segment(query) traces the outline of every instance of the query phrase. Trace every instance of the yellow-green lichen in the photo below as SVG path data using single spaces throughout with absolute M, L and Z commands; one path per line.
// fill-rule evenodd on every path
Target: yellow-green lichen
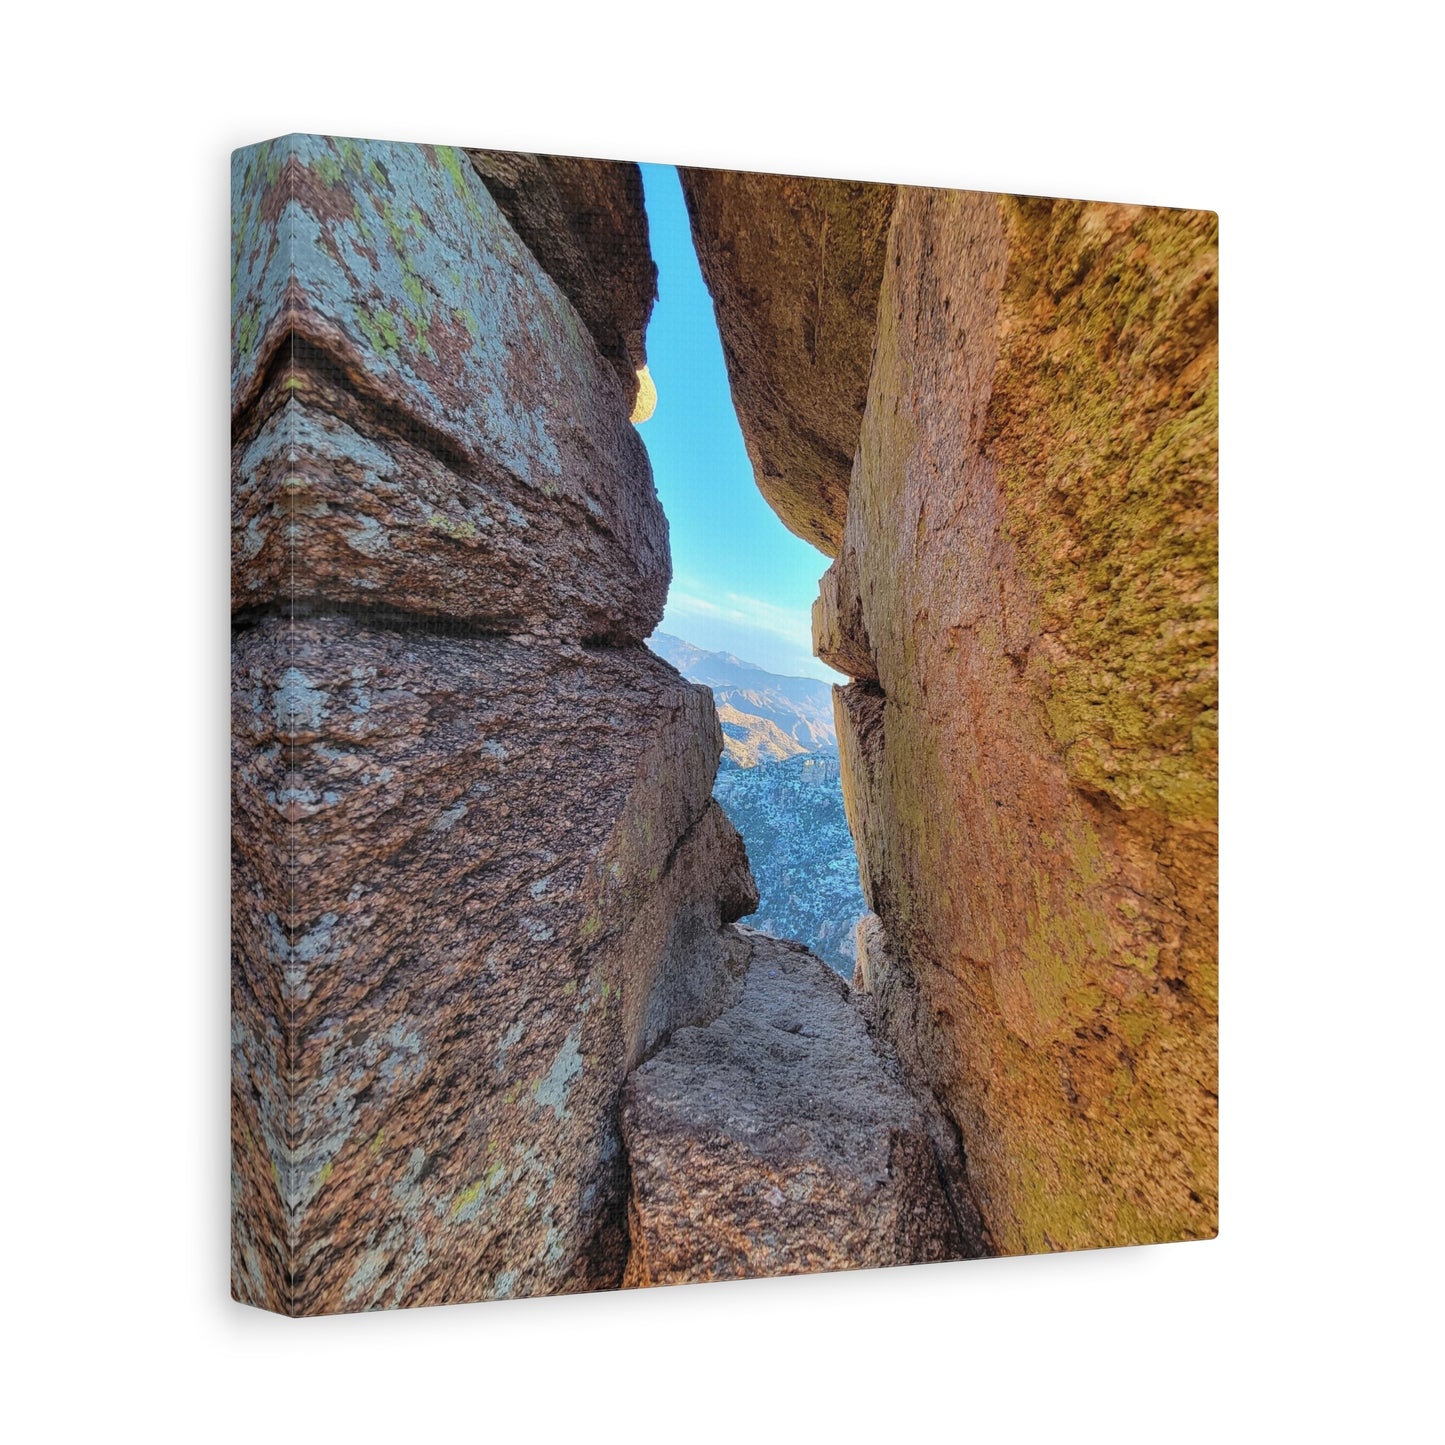
M 241 358 L 249 357 L 258 339 L 261 327 L 261 314 L 259 308 L 253 306 L 241 315 L 236 326 L 236 346 Z
M 428 519 L 428 527 L 454 540 L 472 540 L 478 536 L 478 530 L 475 524 L 468 520 L 458 521 L 433 512 Z
M 358 327 L 376 352 L 384 354 L 395 354 L 399 348 L 400 336 L 396 317 L 388 310 L 357 307 L 354 313 Z
M 339 184 L 343 177 L 344 173 L 342 165 L 334 155 L 323 155 L 312 162 L 310 168 L 315 175 L 328 187 L 333 187 Z
M 460 150 L 449 146 L 435 146 L 435 153 L 439 164 L 450 178 L 454 189 L 471 219 L 476 220 L 480 219 L 481 211 L 472 189 L 472 173 L 470 163 Z
M 1045 696 L 1048 721 L 1075 782 L 1126 807 L 1154 807 L 1173 819 L 1211 818 L 1217 809 L 1217 375 L 1214 331 L 1216 222 L 1206 213 L 1153 210 L 1127 220 L 1115 208 L 1004 198 L 1011 250 L 1009 279 L 1001 304 L 1006 320 L 987 428 L 1009 505 L 1008 529 L 1039 593 L 1042 629 L 1059 640 L 1049 663 L 1036 653 L 1030 675 Z

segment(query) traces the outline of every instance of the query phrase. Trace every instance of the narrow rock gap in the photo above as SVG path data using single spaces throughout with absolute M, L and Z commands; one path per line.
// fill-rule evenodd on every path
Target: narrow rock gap
M 735 931 L 749 951 L 731 1006 L 695 1026 L 670 1029 L 651 1046 L 623 1092 L 622 1126 L 629 1171 L 629 1286 L 969 1257 L 988 1252 L 956 1129 L 927 1091 L 917 1096 L 868 1009 L 851 992 L 861 927 L 867 917 L 854 838 L 844 806 L 837 734 L 838 710 L 866 712 L 863 746 L 881 732 L 883 692 L 874 680 L 831 687 L 812 655 L 811 605 L 788 612 L 783 598 L 790 581 L 810 603 L 827 556 L 791 536 L 758 494 L 734 405 L 720 337 L 683 216 L 677 173 L 652 166 L 644 181 L 660 294 L 649 334 L 649 367 L 657 388 L 658 410 L 641 428 L 672 528 L 674 591 L 651 647 L 713 696 L 724 745 L 713 793 L 746 843 L 759 905 Z M 795 576 L 769 578 L 779 593 L 765 596 L 698 561 L 701 545 L 735 561 L 737 535 L 782 551 Z M 784 676 L 739 660 L 769 624 L 813 677 Z M 807 442 L 835 467 L 848 465 L 811 426 L 799 427 Z M 668 425 L 695 428 L 694 450 L 680 455 Z M 732 466 L 707 465 L 729 455 Z
M 1215 1231 L 1215 450 L 1212 217 L 903 187 L 295 135 L 236 153 L 233 181 L 233 1288 L 239 1300 L 304 1314 L 1205 1236 Z M 1147 506 L 1114 504 L 1144 458 L 1153 480 Z M 761 779 L 781 784 L 761 801 L 771 837 L 744 807 Z M 1109 589 L 1061 557 L 1096 557 Z M 686 292 L 701 312 L 668 320 Z
M 648 332 L 649 369 L 658 389 L 658 410 L 639 430 L 652 458 L 655 481 L 670 523 L 674 575 L 666 613 L 650 645 L 689 680 L 712 688 L 725 746 L 713 794 L 744 838 L 760 897 L 750 925 L 809 946 L 846 980 L 855 971 L 856 926 L 867 910 L 858 882 L 857 854 L 843 803 L 831 685 L 847 680 L 813 656 L 810 608 L 828 556 L 788 531 L 757 490 L 733 398 L 712 299 L 703 281 L 679 175 L 673 167 L 643 167 L 651 246 L 659 268 L 659 294 Z M 809 444 L 825 452 L 832 443 L 805 427 Z

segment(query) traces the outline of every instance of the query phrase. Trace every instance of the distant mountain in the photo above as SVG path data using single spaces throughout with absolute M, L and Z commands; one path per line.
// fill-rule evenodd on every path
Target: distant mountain
M 740 767 L 746 768 L 803 754 L 806 750 L 792 737 L 768 719 L 740 711 L 727 703 L 718 702 L 717 713 L 724 737 L 724 758 Z
M 761 900 L 748 924 L 779 937 L 802 941 L 847 979 L 852 977 L 855 959 L 855 928 L 866 909 L 859 883 L 857 859 L 844 812 L 837 754 L 805 755 L 749 768 L 721 768 L 713 792 L 744 839 Z
M 657 632 L 647 644 L 688 679 L 712 687 L 724 736 L 724 750 L 713 792 L 744 839 L 760 899 L 758 910 L 745 921 L 776 936 L 802 941 L 847 979 L 853 974 L 856 923 L 866 910 L 859 884 L 857 858 L 844 813 L 830 685 L 821 680 L 773 675 L 728 653 L 706 651 L 670 635 Z
M 799 755 L 834 750 L 837 746 L 830 684 L 818 679 L 781 676 L 767 672 L 728 653 L 707 651 L 661 631 L 650 638 L 647 644 L 689 680 L 712 687 L 725 740 L 725 756 L 740 767 L 746 768 Z

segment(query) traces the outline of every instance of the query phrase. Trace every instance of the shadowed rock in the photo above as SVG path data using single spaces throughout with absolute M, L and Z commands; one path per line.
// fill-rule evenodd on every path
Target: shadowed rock
M 656 294 L 657 269 L 651 255 L 640 168 L 633 163 L 469 149 L 471 162 L 512 226 L 550 276 L 573 303 L 604 357 L 613 365 L 632 403 L 638 388 L 638 374 L 646 368 L 645 332 Z
M 623 1123 L 631 1173 L 631 1251 L 625 1283 L 641 1286 L 925 1262 L 969 1255 L 942 1187 L 935 1154 L 922 1112 L 848 997 L 848 988 L 820 959 L 798 946 L 741 927 L 734 931 L 751 945 L 751 962 L 740 1002 L 705 1027 L 678 1030 L 669 1045 L 631 1075 L 624 1092 Z
M 895 187 L 875 184 L 683 167 L 680 173 L 699 261 L 712 296 L 737 412 L 757 484 L 786 527 L 830 556 L 836 556 L 842 539 L 851 467 L 866 395 L 877 301 Z

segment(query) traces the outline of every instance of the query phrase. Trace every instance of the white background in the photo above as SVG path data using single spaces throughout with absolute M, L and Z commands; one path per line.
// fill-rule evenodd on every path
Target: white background
M 525 5 L 279 4 L 12 8 L 5 23 L 3 348 L 4 752 L 3 1084 L 5 1397 L 14 1440 L 610 1439 L 1415 1440 L 1440 1427 L 1430 1376 L 1438 1370 L 1439 715 L 1441 245 L 1437 50 L 1406 5 L 1326 6 L 956 5 Z M 226 1289 L 226 654 L 228 150 L 291 129 L 1200 206 L 1221 213 L 1223 238 L 1225 747 L 1223 1233 L 1211 1244 L 292 1323 L 233 1306 Z

